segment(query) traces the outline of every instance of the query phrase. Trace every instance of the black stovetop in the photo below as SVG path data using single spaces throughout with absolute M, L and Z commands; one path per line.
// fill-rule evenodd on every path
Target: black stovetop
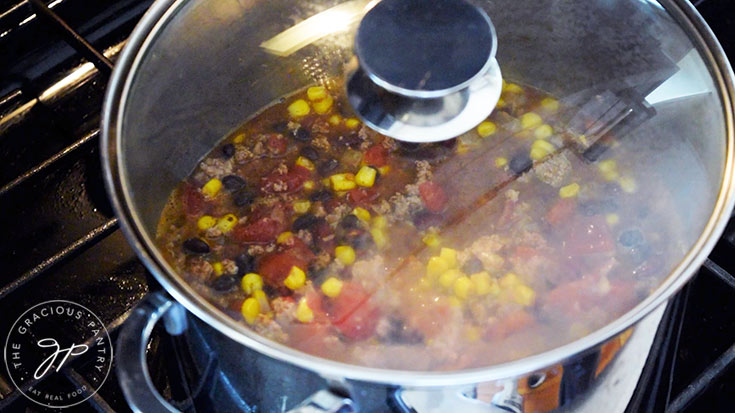
M 37 303 L 53 299 L 66 299 L 80 303 L 99 315 L 113 336 L 135 304 L 148 292 L 160 288 L 139 262 L 121 234 L 103 188 L 98 148 L 100 108 L 111 65 L 132 28 L 149 6 L 152 0 L 58 0 L 50 2 L 51 13 L 47 13 L 41 0 L 0 0 L 0 226 L 4 235 L 0 244 L 0 332 L 5 335 L 13 321 L 23 312 Z M 725 412 L 735 406 L 735 370 L 728 370 L 735 356 L 735 225 L 731 219 L 729 228 L 698 275 L 672 301 L 657 333 L 654 346 L 628 410 L 632 412 L 648 411 Z M 723 44 L 727 55 L 735 57 L 735 8 L 730 0 L 703 0 L 693 2 Z M 69 411 L 125 412 L 130 411 L 112 374 L 96 396 Z M 177 368 L 165 368 L 172 358 L 163 358 L 157 348 L 171 343 L 157 336 L 152 343 L 150 361 L 158 387 L 177 394 Z M 0 411 L 44 411 L 18 393 L 3 369 L 0 373 Z M 76 39 L 60 22 L 64 22 L 82 37 Z M 67 371 L 66 376 L 75 380 L 85 380 L 73 371 Z

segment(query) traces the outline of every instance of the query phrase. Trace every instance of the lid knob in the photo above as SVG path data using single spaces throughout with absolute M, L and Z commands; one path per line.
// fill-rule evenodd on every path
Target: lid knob
M 369 125 L 380 132 L 398 139 L 413 142 L 427 142 L 449 139 L 469 130 L 488 116 L 499 99 L 502 82 L 498 65 L 494 58 L 497 44 L 493 25 L 485 12 L 464 0 L 383 0 L 368 12 L 361 22 L 355 40 L 355 52 L 360 66 L 349 76 L 347 84 L 348 99 L 358 114 Z

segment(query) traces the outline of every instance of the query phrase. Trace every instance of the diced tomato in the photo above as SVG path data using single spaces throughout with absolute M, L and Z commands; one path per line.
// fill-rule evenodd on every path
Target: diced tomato
M 485 331 L 485 335 L 487 339 L 495 340 L 504 338 L 528 328 L 535 324 L 535 318 L 527 312 L 523 310 L 519 310 L 504 317 L 489 325 Z
M 363 157 L 363 163 L 367 165 L 379 167 L 387 165 L 388 150 L 381 144 L 375 144 L 366 150 Z
M 300 257 L 307 262 L 307 266 L 315 259 L 315 255 L 307 245 L 299 238 L 295 236 L 291 238 L 289 247 L 287 249 L 295 255 Z M 307 268 L 301 268 L 305 270 Z
M 585 277 L 558 286 L 547 293 L 543 298 L 542 307 L 546 313 L 564 315 L 573 317 L 577 314 L 587 312 L 599 303 L 600 297 L 599 290 L 597 287 L 598 277 Z
M 525 245 L 520 245 L 515 248 L 513 255 L 520 258 L 524 259 L 528 259 L 539 255 L 539 251 L 535 248 Z
M 204 197 L 194 185 L 186 184 L 182 189 L 182 195 L 181 193 L 183 209 L 187 215 L 198 215 L 202 213 L 205 209 L 206 205 L 206 201 Z
M 330 302 L 329 309 L 329 316 L 334 326 L 345 336 L 354 340 L 363 340 L 369 338 L 374 334 L 380 314 L 379 310 L 370 300 L 370 294 L 362 288 L 359 284 L 348 282 L 343 285 L 340 295 Z
M 323 301 L 324 299 L 322 295 L 312 288 L 305 295 L 306 300 L 309 307 L 312 311 L 314 315 L 314 322 L 319 323 L 328 323 L 329 319 L 325 310 Z
M 286 138 L 282 135 L 278 134 L 270 134 L 267 141 L 266 145 L 269 151 L 274 154 L 279 155 L 284 154 L 287 149 L 287 142 Z
M 330 226 L 326 221 L 319 221 L 315 226 L 312 231 L 312 235 L 315 241 L 317 247 L 323 250 L 328 251 L 333 251 L 336 246 L 336 237 L 333 236 L 334 232 Z
M 270 217 L 263 217 L 254 221 L 236 225 L 232 231 L 232 239 L 240 243 L 251 244 L 264 244 L 274 241 L 278 235 L 283 231 L 283 223 Z
M 283 282 L 288 275 L 292 267 L 296 266 L 305 271 L 307 270 L 308 262 L 305 258 L 300 256 L 291 250 L 272 253 L 261 258 L 258 267 L 258 271 L 266 283 L 277 288 L 283 287 Z
M 376 189 L 372 188 L 354 188 L 348 192 L 347 197 L 351 205 L 356 206 L 363 206 L 361 207 L 369 206 L 379 195 Z
M 577 204 L 575 199 L 571 198 L 560 198 L 547 212 L 545 219 L 550 225 L 556 226 L 565 222 L 575 214 Z
M 604 217 L 600 216 L 582 217 L 580 216 L 569 225 L 565 246 L 565 251 L 573 255 L 579 255 L 610 252 L 614 250 L 615 245 Z
M 447 200 L 446 194 L 440 185 L 431 181 L 427 181 L 419 184 L 419 193 L 427 209 L 432 212 L 441 212 L 445 207 Z
M 307 169 L 300 166 L 294 166 L 286 174 L 280 174 L 276 169 L 268 175 L 262 178 L 260 190 L 265 193 L 292 193 L 300 190 L 303 185 L 310 177 L 310 171 Z

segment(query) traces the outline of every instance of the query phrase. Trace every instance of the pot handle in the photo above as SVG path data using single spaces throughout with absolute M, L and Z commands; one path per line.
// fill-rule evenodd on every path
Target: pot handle
M 162 317 L 167 331 L 170 335 L 179 335 L 187 329 L 186 312 L 184 308 L 165 294 L 159 291 L 146 296 L 132 312 L 121 328 L 117 342 L 116 350 L 117 360 L 117 373 L 120 386 L 133 412 L 158 413 L 180 412 L 165 400 L 155 388 L 148 370 L 146 359 L 146 349 L 152 330 L 157 323 Z

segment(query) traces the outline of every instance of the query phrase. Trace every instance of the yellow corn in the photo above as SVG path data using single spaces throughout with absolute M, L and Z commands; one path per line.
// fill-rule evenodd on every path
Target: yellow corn
M 556 149 L 554 145 L 544 140 L 539 139 L 534 141 L 531 147 L 530 157 L 535 160 L 538 160 L 552 153 Z
M 387 245 L 388 241 L 388 240 L 387 236 L 383 230 L 384 229 L 376 228 L 372 228 L 370 231 L 371 234 L 374 242 L 379 249 L 383 248 Z
M 578 194 L 580 189 L 580 185 L 577 183 L 573 183 L 568 185 L 564 186 L 559 189 L 559 196 L 562 198 L 569 198 L 576 197 Z
M 315 167 L 312 161 L 305 157 L 301 156 L 300 156 L 296 159 L 295 164 L 297 165 L 305 168 L 311 171 L 315 171 Z
M 257 290 L 253 291 L 252 296 L 254 298 L 258 301 L 260 308 L 260 312 L 262 313 L 266 313 L 270 311 L 271 311 L 270 305 L 268 301 L 268 297 L 267 296 L 263 290 Z
M 308 180 L 304 182 L 303 187 L 305 190 L 309 191 L 315 188 L 315 184 L 313 180 Z
M 436 247 L 440 246 L 441 242 L 439 235 L 435 233 L 431 232 L 423 236 L 421 240 L 425 243 L 424 244 L 430 247 Z
M 460 155 L 463 155 L 469 152 L 470 146 L 470 145 L 460 142 L 456 147 L 456 153 Z
M 335 126 L 339 125 L 342 121 L 342 119 L 340 115 L 339 115 L 336 114 L 329 117 L 328 121 L 331 125 Z
M 328 297 L 332 298 L 337 297 L 340 293 L 343 286 L 343 282 L 337 278 L 333 277 L 330 277 L 322 284 L 321 289 L 324 294 Z
M 525 306 L 529 306 L 533 304 L 536 298 L 536 294 L 533 289 L 523 284 L 520 284 L 514 287 L 512 296 L 514 301 L 519 304 Z
M 451 248 L 441 248 L 439 256 L 446 262 L 449 268 L 453 268 L 457 267 L 457 251 Z
M 345 124 L 348 128 L 353 129 L 357 128 L 360 124 L 360 122 L 358 119 L 354 118 L 349 118 L 345 120 Z
M 251 297 L 244 300 L 241 308 L 241 312 L 243 316 L 247 323 L 252 324 L 255 322 L 260 312 L 260 306 L 258 300 Z
M 262 278 L 259 274 L 255 273 L 248 273 L 242 278 L 241 282 L 241 286 L 244 292 L 249 295 L 253 293 L 254 291 L 263 289 L 263 282 Z
M 521 282 L 517 275 L 509 272 L 504 275 L 499 281 L 500 287 L 505 288 L 509 288 L 514 287 L 517 285 L 521 284 Z
M 497 288 L 497 284 L 493 285 L 493 280 L 488 272 L 483 271 L 470 275 L 470 279 L 472 282 L 474 290 L 478 295 L 485 295 L 489 294 L 493 291 L 493 287 Z
M 509 83 L 505 84 L 502 90 L 505 92 L 512 93 L 522 93 L 523 91 L 522 87 L 516 84 L 512 83 Z
M 390 167 L 389 165 L 384 165 L 386 166 L 379 167 L 378 170 L 380 174 L 384 176 L 385 175 L 389 173 L 391 168 Z
M 543 124 L 535 129 L 534 132 L 534 137 L 538 139 L 546 139 L 552 135 L 553 134 L 553 130 L 551 126 L 547 124 Z
M 355 182 L 360 186 L 367 187 L 371 187 L 374 185 L 375 179 L 377 175 L 377 170 L 372 167 L 368 166 L 362 166 L 358 172 L 355 176 Z
M 298 214 L 303 214 L 309 211 L 309 210 L 311 206 L 311 202 L 307 200 L 298 200 L 300 201 L 295 201 L 293 204 L 293 210 Z
M 292 266 L 290 270 L 288 275 L 284 281 L 284 285 L 291 290 L 295 290 L 305 285 L 306 276 L 303 270 L 296 266 Z
M 448 304 L 452 307 L 456 308 L 460 308 L 462 306 L 462 302 L 456 297 L 452 296 L 447 299 Z
M 356 256 L 354 249 L 350 246 L 344 245 L 335 247 L 335 258 L 345 265 L 350 265 L 355 262 Z
M 507 158 L 503 157 L 496 157 L 494 161 L 495 166 L 499 168 L 501 168 L 507 165 L 508 163 L 508 162 Z
M 460 299 L 465 299 L 471 294 L 472 290 L 473 284 L 470 278 L 464 275 L 459 277 L 454 281 L 453 286 L 453 291 L 456 297 Z
M 619 175 L 616 161 L 613 159 L 609 159 L 607 160 L 603 160 L 598 163 L 598 169 L 601 173 L 604 179 L 608 181 L 613 181 L 618 179 Z
M 608 213 L 610 214 L 606 214 L 605 218 L 608 225 L 609 226 L 614 226 L 619 223 L 619 217 L 617 214 L 613 213 Z
M 632 193 L 636 192 L 637 188 L 637 186 L 636 181 L 633 179 L 635 178 L 623 176 L 618 179 L 618 183 L 620 187 L 624 192 L 628 193 Z
M 439 284 L 446 288 L 451 288 L 456 280 L 465 275 L 461 271 L 455 268 L 451 268 L 440 275 L 438 280 Z
M 228 214 L 218 220 L 216 226 L 222 233 L 227 233 L 231 231 L 238 222 L 238 217 L 233 214 Z
M 223 271 L 223 264 L 220 262 L 215 262 L 211 264 L 215 275 L 218 276 L 222 275 Z
M 313 103 L 314 111 L 318 114 L 324 114 L 328 113 L 331 109 L 333 105 L 333 98 L 328 94 L 324 99 L 314 102 Z
M 537 114 L 533 112 L 528 112 L 523 114 L 520 119 L 522 129 L 528 129 L 535 128 L 539 126 L 543 123 L 543 119 Z
M 209 229 L 215 225 L 217 221 L 216 219 L 210 216 L 206 215 L 204 215 L 197 221 L 197 225 L 198 229 L 203 230 Z
M 222 187 L 222 183 L 219 179 L 213 178 L 206 183 L 202 188 L 202 193 L 206 196 L 210 198 L 214 198 L 220 191 Z
M 358 217 L 357 218 L 366 223 L 370 221 L 371 217 L 371 216 L 370 212 L 365 209 L 361 207 L 357 207 L 353 209 L 352 214 L 353 214 Z
M 500 97 L 496 105 L 497 108 L 502 108 L 506 106 L 506 103 L 502 97 Z
M 447 262 L 442 258 L 438 256 L 434 256 L 436 257 L 432 257 L 428 260 L 427 267 L 427 276 L 430 278 L 436 278 L 445 272 L 450 268 Z
M 313 321 L 314 317 L 314 313 L 308 305 L 307 301 L 305 297 L 300 299 L 296 309 L 296 319 L 302 323 L 309 323 Z
M 556 100 L 552 98 L 544 98 L 541 102 L 541 107 L 550 112 L 556 112 L 559 108 L 559 102 Z
M 356 187 L 355 178 L 353 174 L 349 173 L 343 173 L 330 176 L 330 180 L 333 190 L 338 191 L 347 191 L 352 189 Z
M 307 115 L 310 113 L 310 109 L 309 105 L 306 101 L 302 99 L 298 99 L 289 105 L 287 109 L 291 117 L 295 118 L 299 118 Z
M 278 244 L 282 244 L 288 242 L 289 239 L 294 235 L 289 230 L 278 235 L 277 239 L 276 240 Z
M 322 86 L 312 86 L 314 87 L 309 87 L 307 90 L 307 96 L 309 100 L 314 101 L 318 101 L 323 99 L 327 96 L 328 96 L 326 88 Z
M 484 121 L 477 126 L 477 131 L 480 137 L 484 138 L 494 134 L 495 133 L 497 129 L 496 124 L 490 121 Z
M 387 219 L 383 216 L 378 216 L 372 217 L 371 223 L 372 227 L 377 228 L 384 229 L 387 225 Z
M 234 138 L 233 139 L 233 143 L 239 144 L 240 143 L 244 142 L 245 138 L 245 134 L 239 134 Z

